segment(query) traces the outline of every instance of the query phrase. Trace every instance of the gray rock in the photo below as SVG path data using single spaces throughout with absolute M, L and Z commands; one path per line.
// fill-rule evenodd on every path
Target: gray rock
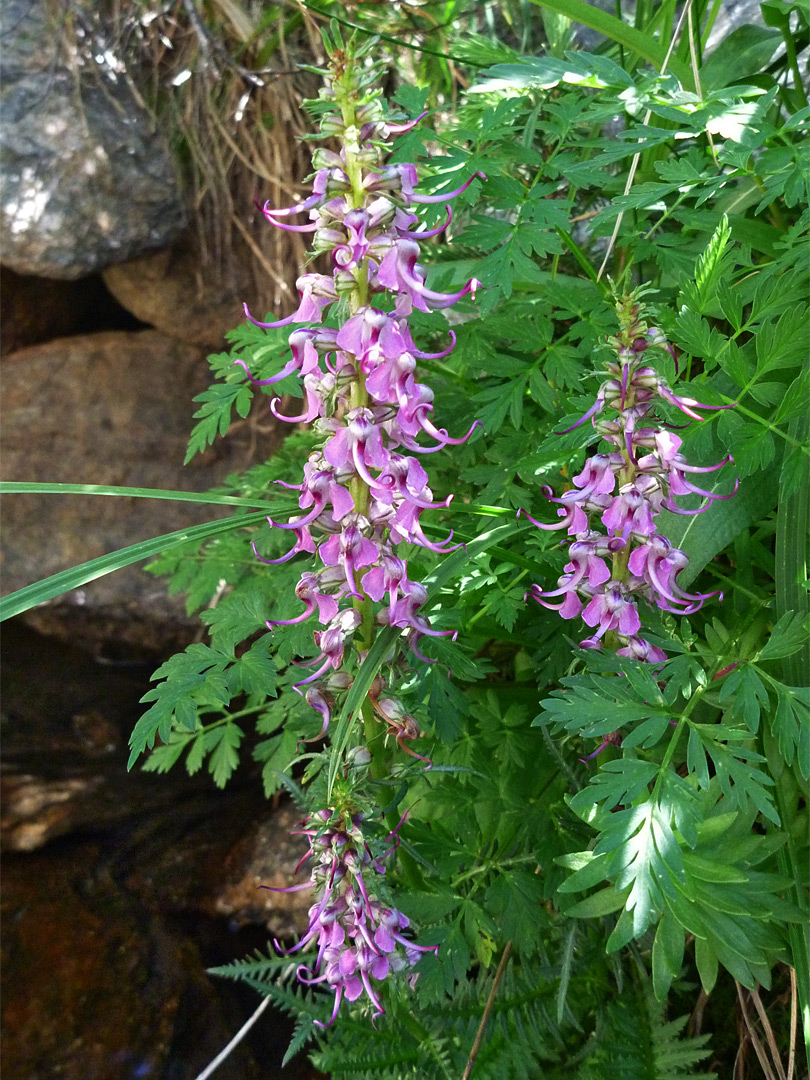
M 139 99 L 122 62 L 108 51 L 94 56 L 93 44 L 78 37 L 65 13 L 54 15 L 44 0 L 5 0 L 0 18 L 2 44 L 0 105 L 4 122 L 0 136 L 0 179 L 2 183 L 0 226 L 4 263 L 19 273 L 71 280 L 171 243 L 185 225 L 185 216 L 174 167 L 163 137 Z

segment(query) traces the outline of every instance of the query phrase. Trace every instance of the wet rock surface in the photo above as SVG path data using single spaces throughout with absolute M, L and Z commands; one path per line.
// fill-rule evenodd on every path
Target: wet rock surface
M 3 189 L 0 223 L 4 263 L 19 273 L 74 280 L 109 265 L 167 245 L 175 239 L 186 223 L 175 167 L 162 134 L 144 107 L 122 63 L 109 50 L 98 55 L 88 40 L 84 49 L 80 34 L 71 39 L 65 31 L 68 19 L 73 29 L 78 12 L 41 0 L 5 0 L 0 18 L 3 129 L 0 138 L 0 173 Z
M 136 1077 L 193 1080 L 255 1010 L 259 999 L 247 988 L 205 975 L 206 967 L 230 962 L 266 945 L 269 936 L 294 936 L 305 924 L 308 893 L 277 894 L 258 889 L 260 884 L 288 884 L 302 847 L 288 832 L 300 815 L 287 803 L 275 808 L 262 798 L 260 782 L 247 766 L 224 793 L 203 776 L 188 778 L 181 769 L 166 776 L 126 771 L 126 742 L 153 664 L 111 665 L 11 623 L 4 640 L 3 717 L 3 927 L 2 1072 L 15 1080 L 129 1080 Z M 278 1070 L 292 1028 L 268 1009 L 248 1040 L 216 1074 L 228 1080 L 297 1080 L 314 1075 L 303 1062 Z

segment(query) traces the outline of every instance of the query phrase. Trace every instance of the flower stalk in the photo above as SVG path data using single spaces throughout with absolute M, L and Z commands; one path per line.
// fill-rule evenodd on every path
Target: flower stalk
M 437 946 L 419 946 L 404 935 L 410 923 L 407 917 L 380 898 L 381 879 L 386 872 L 385 855 L 375 858 L 363 832 L 363 815 L 326 808 L 310 816 L 298 831 L 309 839 L 309 850 L 299 864 L 312 858 L 312 870 L 309 882 L 285 888 L 263 887 L 278 892 L 290 892 L 311 888 L 316 890 L 317 898 L 309 910 L 309 925 L 301 939 L 291 949 L 283 949 L 276 940 L 275 946 L 282 954 L 294 954 L 310 945 L 318 946 L 314 962 L 300 964 L 297 971 L 298 979 L 306 985 L 326 985 L 335 995 L 331 1018 L 327 1024 L 315 1021 L 320 1027 L 329 1027 L 335 1022 L 343 998 L 351 1002 L 365 996 L 372 1009 L 372 1021 L 386 1012 L 374 983 L 383 981 L 389 974 L 407 971 L 427 952 L 437 953 Z M 398 839 L 395 829 L 389 837 L 395 849 Z M 412 972 L 408 977 L 412 986 L 417 976 Z
M 418 258 L 420 239 L 425 235 L 409 206 L 436 198 L 416 193 L 417 175 L 414 165 L 385 166 L 382 158 L 392 134 L 414 125 L 390 123 L 376 86 L 380 66 L 359 63 L 365 51 L 350 45 L 334 49 L 319 102 L 321 135 L 339 140 L 339 151 L 320 148 L 314 154 L 313 194 L 294 207 L 263 210 L 268 221 L 278 228 L 312 230 L 314 251 L 332 257 L 332 275 L 307 273 L 298 278 L 299 306 L 292 316 L 264 326 L 307 324 L 290 335 L 292 359 L 282 371 L 302 378 L 306 408 L 298 416 L 282 417 L 275 398 L 270 409 L 282 420 L 313 423 L 324 436 L 322 448 L 312 454 L 299 489 L 301 513 L 285 523 L 270 522 L 295 534 L 295 543 L 283 560 L 302 552 L 316 556 L 323 569 L 305 572 L 295 592 L 307 608 L 293 619 L 268 622 L 269 627 L 316 617 L 324 628 L 313 634 L 321 652 L 314 662 L 315 671 L 297 684 L 299 692 L 314 685 L 321 714 L 331 672 L 347 671 L 347 650 L 353 649 L 362 657 L 372 645 L 378 626 L 389 624 L 403 630 L 415 655 L 424 660 L 418 644 L 422 637 L 453 633 L 434 630 L 420 610 L 426 599 L 424 587 L 408 578 L 407 563 L 397 551 L 406 542 L 441 553 L 452 550 L 452 531 L 443 543 L 432 543 L 418 521 L 424 509 L 447 506 L 451 497 L 435 502 L 418 456 L 467 440 L 474 427 L 457 439 L 432 423 L 433 391 L 415 379 L 420 355 L 407 324 L 410 312 L 448 306 L 474 290 L 474 280 L 454 295 L 428 290 Z M 375 729 L 370 702 L 363 706 L 367 738 Z M 307 212 L 310 225 L 291 224 L 288 219 Z M 331 311 L 337 326 L 324 323 Z
M 568 620 L 580 617 L 593 632 L 579 643 L 582 648 L 610 648 L 619 655 L 657 664 L 667 659 L 662 649 L 642 637 L 641 601 L 673 614 L 693 614 L 712 596 L 722 600 L 722 592 L 688 593 L 679 586 L 677 577 L 688 564 L 687 556 L 658 531 L 655 519 L 663 509 L 682 516 L 704 513 L 715 501 L 731 498 L 737 489 L 737 480 L 729 494 L 718 494 L 694 483 L 692 477 L 715 471 L 733 460 L 730 455 L 711 467 L 690 466 L 681 452 L 682 439 L 654 415 L 657 403 L 662 399 L 695 421 L 705 419 L 697 410 L 727 409 L 733 405 L 711 406 L 675 394 L 649 361 L 649 351 L 659 349 L 676 356 L 661 330 L 649 324 L 637 292 L 616 298 L 620 332 L 608 342 L 616 358 L 607 363 L 608 378 L 602 385 L 593 404 L 569 431 L 589 420 L 609 446 L 587 460 L 582 471 L 572 478 L 573 487 L 557 498 L 550 487 L 542 488 L 547 500 L 557 506 L 558 523 L 548 524 L 526 515 L 540 530 L 566 530 L 569 559 L 555 589 L 545 590 L 535 583 L 525 595 Z M 678 500 L 688 495 L 701 496 L 701 506 L 686 509 Z M 599 749 L 620 743 L 620 732 L 612 732 Z
M 373 42 L 332 45 L 325 86 L 310 107 L 319 115 L 321 136 L 338 142 L 339 150 L 318 148 L 313 156 L 312 194 L 293 207 L 262 210 L 273 227 L 313 234 L 313 252 L 331 259 L 331 274 L 305 273 L 298 280 L 299 306 L 292 315 L 273 323 L 253 323 L 270 328 L 294 324 L 289 340 L 292 357 L 277 375 L 253 382 L 268 386 L 293 373 L 301 378 L 305 406 L 298 416 L 282 416 L 277 397 L 269 405 L 274 416 L 293 423 L 312 423 L 323 439 L 305 466 L 301 484 L 285 486 L 299 492 L 299 512 L 286 522 L 267 521 L 294 536 L 292 548 L 279 559 L 260 561 L 273 565 L 305 553 L 311 558 L 294 591 L 305 609 L 290 619 L 268 621 L 267 628 L 316 620 L 314 639 L 320 652 L 295 687 L 319 715 L 318 740 L 326 735 L 336 704 L 352 687 L 354 664 L 368 653 L 381 626 L 398 627 L 416 657 L 429 662 L 418 646 L 423 637 L 456 634 L 433 628 L 422 611 L 428 595 L 420 582 L 411 580 L 402 545 L 413 544 L 441 554 L 455 549 L 451 531 L 443 542 L 429 541 L 419 521 L 424 510 L 447 507 L 453 496 L 435 501 L 419 457 L 467 440 L 477 424 L 457 438 L 433 423 L 433 391 L 417 379 L 418 359 L 447 357 L 456 342 L 437 354 L 420 351 L 407 324 L 412 310 L 427 312 L 452 305 L 475 289 L 474 279 L 453 295 L 429 290 L 419 256 L 421 241 L 442 231 L 453 219 L 449 206 L 443 227 L 421 231 L 412 204 L 450 199 L 473 181 L 444 197 L 419 195 L 414 165 L 386 165 L 383 158 L 392 135 L 416 124 L 391 122 L 377 88 L 382 67 L 365 61 Z M 377 899 L 371 883 L 385 868 L 372 857 L 359 827 L 363 817 L 346 807 L 318 811 L 304 830 L 315 864 L 309 885 L 319 890 L 307 932 L 292 952 L 317 941 L 316 961 L 297 970 L 302 983 L 327 985 L 336 994 L 331 1024 L 343 998 L 353 1001 L 365 994 L 377 1017 L 384 1011 L 373 981 L 413 965 L 425 950 L 402 936 L 409 920 Z M 373 779 L 384 779 L 391 765 L 380 751 L 388 734 L 399 749 L 430 768 L 431 761 L 408 745 L 421 735 L 417 721 L 407 714 L 393 687 L 378 675 L 361 707 L 363 725 L 346 764 L 367 766 Z M 308 224 L 290 221 L 306 213 Z

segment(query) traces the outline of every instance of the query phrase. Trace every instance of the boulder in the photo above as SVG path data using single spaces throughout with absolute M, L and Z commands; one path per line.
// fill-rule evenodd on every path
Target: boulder
M 193 1080 L 209 1065 L 252 1013 L 261 999 L 254 991 L 206 974 L 205 965 L 243 957 L 249 949 L 235 934 L 193 918 L 173 919 L 142 901 L 110 873 L 103 844 L 83 839 L 55 851 L 7 857 L 4 865 L 2 959 L 4 975 L 2 1063 L 3 1075 L 19 1080 L 134 1080 Z M 316 1080 L 318 1075 L 302 1056 L 282 1071 L 281 1060 L 292 1034 L 292 1020 L 271 1008 L 216 1071 L 217 1080 Z
M 171 248 L 107 268 L 103 274 L 104 283 L 120 305 L 140 320 L 173 337 L 217 351 L 225 350 L 224 334 L 244 320 L 242 303 L 252 301 L 255 287 L 246 262 L 241 264 L 246 269 L 220 281 L 210 267 L 205 271 L 199 253 L 188 237 Z
M 250 419 L 184 468 L 183 461 L 195 406 L 191 399 L 208 386 L 210 374 L 203 351 L 151 330 L 132 332 L 108 332 L 64 338 L 17 352 L 6 358 L 2 386 L 3 429 L 1 443 L 4 480 L 122 485 L 203 492 L 272 451 L 280 442 L 279 424 L 255 426 Z M 4 497 L 4 533 L 0 555 L 5 593 L 65 569 L 145 539 L 230 514 L 226 508 L 155 499 L 25 494 Z M 200 623 L 187 619 L 180 597 L 167 598 L 165 584 L 149 575 L 137 564 L 96 579 L 59 600 L 32 610 L 27 618 L 42 631 L 97 641 L 113 638 L 138 649 L 161 649 L 187 642 Z
M 44 0 L 5 0 L 0 11 L 0 34 L 3 44 L 0 62 L 0 105 L 4 119 L 0 139 L 0 177 L 3 189 L 0 229 L 5 264 L 19 273 L 71 280 L 170 244 L 187 222 L 173 162 L 166 141 L 140 99 L 122 61 L 109 49 L 99 53 L 92 42 L 67 29 L 75 15 L 65 5 L 59 14 Z

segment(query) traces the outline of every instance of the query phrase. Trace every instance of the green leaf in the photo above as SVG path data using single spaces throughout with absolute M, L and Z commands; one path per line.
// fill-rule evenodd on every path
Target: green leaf
M 733 287 L 728 281 L 721 279 L 717 284 L 717 297 L 724 317 L 731 325 L 734 332 L 739 333 L 743 324 L 743 314 L 744 306 L 742 297 L 738 289 Z
M 789 436 L 801 446 L 799 461 L 798 483 L 789 488 L 784 473 L 780 478 L 780 494 L 777 518 L 775 562 L 776 596 L 776 609 L 781 617 L 792 611 L 804 622 L 810 615 L 810 593 L 805 586 L 810 568 L 810 530 L 806 527 L 810 517 L 810 457 L 803 452 L 810 424 L 805 414 L 792 420 L 788 428 Z M 800 651 L 781 660 L 785 681 L 798 685 L 806 681 L 810 665 L 810 639 L 806 639 Z
M 569 804 L 576 813 L 581 814 L 587 813 L 594 804 L 602 803 L 607 811 L 620 804 L 629 805 L 647 791 L 649 785 L 658 774 L 659 768 L 657 764 L 633 758 L 623 758 L 606 762 L 588 785 L 570 798 Z
M 577 892 L 591 887 L 605 880 L 608 856 L 604 855 L 596 856 L 591 850 L 561 857 L 555 860 L 558 864 L 572 868 L 576 871 L 563 881 L 558 888 L 559 893 Z M 575 869 L 575 863 L 580 865 Z
M 711 993 L 716 983 L 719 967 L 717 954 L 711 942 L 695 937 L 695 959 L 702 987 L 706 994 Z
M 200 613 L 201 620 L 208 626 L 213 646 L 224 652 L 231 652 L 236 644 L 243 641 L 258 630 L 265 628 L 272 601 L 268 598 L 278 593 L 271 580 L 266 578 L 251 583 L 252 588 L 236 590 L 224 596 L 215 607 Z
M 266 635 L 253 644 L 249 650 L 241 655 L 232 666 L 231 671 L 235 673 L 239 689 L 246 693 L 261 693 L 270 696 L 275 694 L 277 670 L 274 662 L 268 652 L 272 646 L 270 635 Z
M 718 89 L 744 81 L 746 77 L 761 72 L 782 42 L 782 37 L 778 30 L 771 30 L 752 24 L 746 24 L 739 27 L 721 41 L 717 48 L 701 67 L 700 76 L 704 91 Z
M 591 676 L 566 680 L 566 689 L 552 691 L 552 696 L 541 701 L 544 712 L 533 720 L 533 727 L 554 723 L 571 732 L 575 732 L 589 738 L 607 734 L 636 721 L 657 717 L 670 718 L 670 711 L 638 698 L 630 697 L 626 686 L 619 679 Z
M 620 890 L 611 885 L 576 903 L 565 911 L 566 916 L 570 918 L 590 918 L 601 917 L 623 908 L 631 891 L 630 885 Z
M 743 721 L 750 732 L 755 735 L 759 728 L 761 710 L 770 706 L 769 698 L 766 688 L 752 665 L 745 664 L 732 672 L 724 679 L 719 695 L 719 702 L 724 705 L 730 702 L 730 712 L 732 719 Z
M 664 912 L 658 924 L 652 950 L 652 970 L 653 986 L 656 999 L 660 1001 L 665 1000 L 672 982 L 679 975 L 683 962 L 685 939 L 684 930 L 668 907 Z
M 195 401 L 202 402 L 201 407 L 193 415 L 199 421 L 193 428 L 184 462 L 187 465 L 195 455 L 203 451 L 216 440 L 217 436 L 225 436 L 230 426 L 232 408 L 236 408 L 238 415 L 245 418 L 248 414 L 253 394 L 251 386 L 237 383 L 216 383 L 195 397 Z
M 731 236 L 728 218 L 723 214 L 705 250 L 699 258 L 695 270 L 694 283 L 685 281 L 682 288 L 681 304 L 685 301 L 689 308 L 702 315 L 711 307 L 719 284 L 730 273 L 734 259 L 733 253 L 726 250 Z
M 206 738 L 207 748 L 211 749 L 208 767 L 215 784 L 220 788 L 224 788 L 239 763 L 239 749 L 243 736 L 243 732 L 235 722 L 230 722 L 219 727 L 210 733 L 211 737 L 210 744 Z
M 600 821 L 600 834 L 594 853 L 608 855 L 608 875 L 618 889 L 630 888 L 623 913 L 609 940 L 608 951 L 615 951 L 634 937 L 640 937 L 661 914 L 665 898 L 675 898 L 675 882 L 683 883 L 686 878 L 681 848 L 673 829 L 673 819 L 683 836 L 693 832 L 690 842 L 698 839 L 694 824 L 697 812 L 694 793 L 683 780 L 665 773 L 660 796 L 603 816 Z M 608 762 L 603 769 L 630 763 L 626 761 Z
M 542 0 L 542 6 L 594 30 L 638 55 L 660 71 L 664 61 L 664 49 L 649 35 L 628 25 L 621 20 L 582 0 Z M 683 86 L 690 90 L 694 90 L 694 79 L 688 65 L 671 56 L 668 63 L 669 70 L 674 74 Z M 541 0 L 531 0 L 536 4 L 540 4 Z
M 410 890 L 401 899 L 400 904 L 402 909 L 408 916 L 420 922 L 433 923 L 445 920 L 449 915 L 458 910 L 462 902 L 462 898 L 454 893 L 448 892 L 431 892 Z
M 683 307 L 676 318 L 676 339 L 679 345 L 693 356 L 712 359 L 720 352 L 722 339 L 718 333 L 710 327 L 709 322 L 697 312 L 688 307 Z
M 189 745 L 189 739 L 185 737 L 173 737 L 168 744 L 154 747 L 140 767 L 145 771 L 163 774 L 168 772 L 179 759 L 183 752 Z
M 787 611 L 779 618 L 770 633 L 768 640 L 757 656 L 758 661 L 766 660 L 783 659 L 793 655 L 806 645 L 809 631 L 806 618 L 802 617 L 800 613 L 793 611 Z
M 780 752 L 790 767 L 796 759 L 801 776 L 806 780 L 810 779 L 810 687 L 787 687 L 780 683 L 774 683 L 777 693 L 777 707 L 771 719 L 772 729 L 777 739 Z
M 191 732 L 198 727 L 197 708 L 200 701 L 225 703 L 228 697 L 223 673 L 230 659 L 203 643 L 192 643 L 184 652 L 176 654 L 158 668 L 152 676 L 152 680 L 163 680 L 142 697 L 141 702 L 154 702 L 137 723 L 130 738 L 131 751 L 128 766 L 129 770 L 144 749 L 153 746 L 156 735 L 165 743 L 169 743 L 173 722 Z

